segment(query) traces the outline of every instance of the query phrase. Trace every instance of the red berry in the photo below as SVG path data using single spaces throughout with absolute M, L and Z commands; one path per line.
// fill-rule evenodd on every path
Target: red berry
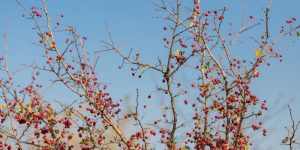
M 224 18 L 224 16 L 219 16 L 219 20 L 223 20 Z
M 184 104 L 187 105 L 188 104 L 188 100 L 184 100 Z

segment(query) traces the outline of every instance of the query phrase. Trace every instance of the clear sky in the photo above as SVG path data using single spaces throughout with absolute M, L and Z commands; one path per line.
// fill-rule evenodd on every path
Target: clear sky
M 155 63 L 158 56 L 164 52 L 162 38 L 164 37 L 162 29 L 166 22 L 155 18 L 159 14 L 155 9 L 154 5 L 148 0 L 91 0 L 87 1 L 75 0 L 49 0 L 48 5 L 50 14 L 55 15 L 62 13 L 65 15 L 62 25 L 74 25 L 80 33 L 87 36 L 87 49 L 91 52 L 103 49 L 100 40 L 108 40 L 105 23 L 107 23 L 112 33 L 115 42 L 126 51 L 133 48 L 141 53 L 144 61 L 151 63 Z M 267 138 L 263 139 L 261 144 L 266 145 L 258 149 L 285 149 L 279 145 L 281 140 L 285 133 L 284 126 L 289 124 L 287 108 L 287 103 L 293 100 L 292 105 L 295 116 L 299 121 L 300 107 L 300 79 L 300 38 L 293 38 L 295 41 L 282 41 L 278 48 L 285 47 L 288 43 L 288 48 L 282 52 L 284 59 L 283 64 L 276 61 L 272 61 L 271 67 L 262 66 L 261 71 L 261 78 L 255 80 L 253 87 L 255 92 L 260 98 L 268 100 L 271 105 L 268 117 L 269 119 L 267 125 L 269 129 Z M 13 70 L 19 68 L 21 64 L 29 64 L 34 61 L 41 62 L 40 56 L 42 53 L 40 49 L 30 43 L 36 40 L 36 36 L 32 29 L 33 25 L 31 21 L 27 20 L 22 17 L 23 11 L 14 0 L 1 0 L 0 11 L 0 34 L 2 35 L 5 30 L 8 34 L 9 62 Z M 149 72 L 141 79 L 131 77 L 130 67 L 126 67 L 122 70 L 117 69 L 122 60 L 112 53 L 102 53 L 97 70 L 100 75 L 100 81 L 109 83 L 109 89 L 112 95 L 117 99 L 127 97 L 135 98 L 135 89 L 139 88 L 141 92 L 141 97 L 146 97 L 149 93 L 155 89 L 154 85 L 159 82 L 157 76 L 154 72 Z M 300 17 L 299 7 L 300 5 L 300 0 L 273 0 L 270 22 L 270 30 L 277 36 L 281 25 L 288 19 L 295 16 L 299 21 Z M 226 6 L 229 10 L 225 16 L 225 21 L 231 21 L 236 32 L 241 22 L 244 9 L 245 0 L 201 0 L 201 6 L 203 10 L 218 9 Z M 252 57 L 255 46 L 248 38 L 242 36 L 239 44 L 233 48 L 233 53 L 245 57 Z M 267 1 L 263 0 L 248 0 L 246 3 L 246 16 L 254 15 L 262 18 L 262 7 L 267 5 Z M 27 81 L 30 76 L 29 72 L 17 76 L 20 80 Z M 36 5 L 37 1 L 22 0 L 27 6 Z M 1 36 L 0 51 L 0 55 L 4 54 L 3 38 Z M 256 36 L 255 33 L 259 33 L 260 29 L 255 29 L 245 34 Z M 52 94 L 50 97 L 54 99 L 61 98 L 61 94 Z M 182 0 L 184 4 L 190 5 L 192 0 Z M 280 103 L 274 108 L 271 107 L 277 103 Z M 54 93 L 60 91 L 57 89 L 52 91 Z

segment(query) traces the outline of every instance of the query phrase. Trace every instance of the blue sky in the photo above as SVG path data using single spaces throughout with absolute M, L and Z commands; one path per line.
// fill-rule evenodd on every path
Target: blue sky
M 115 41 L 120 47 L 124 47 L 125 52 L 133 48 L 141 53 L 144 61 L 151 63 L 155 63 L 158 56 L 164 53 L 162 38 L 165 36 L 161 29 L 167 22 L 154 18 L 160 14 L 155 9 L 149 0 L 125 0 L 103 1 L 92 0 L 88 1 L 72 0 L 52 0 L 48 2 L 49 12 L 53 15 L 58 15 L 63 12 L 65 16 L 62 25 L 74 25 L 80 33 L 87 36 L 87 49 L 91 51 L 102 50 L 101 40 L 108 40 L 105 23 L 107 23 Z M 279 103 L 279 106 L 273 109 L 270 105 L 269 117 L 272 117 L 266 126 L 270 127 L 268 137 L 263 140 L 265 145 L 272 146 L 272 149 L 285 149 L 278 146 L 285 132 L 284 127 L 288 121 L 287 102 L 293 100 L 294 115 L 300 119 L 296 114 L 300 114 L 300 87 L 299 89 L 300 82 L 299 78 L 300 72 L 300 45 L 299 38 L 294 38 L 293 43 L 285 40 L 280 43 L 279 47 L 284 47 L 289 44 L 288 48 L 282 52 L 284 59 L 283 64 L 276 61 L 272 61 L 271 67 L 262 66 L 261 71 L 261 78 L 255 80 L 253 87 L 256 94 L 261 98 L 266 99 L 272 104 Z M 0 7 L 0 34 L 2 35 L 7 27 L 9 54 L 9 62 L 12 69 L 17 69 L 22 64 L 29 64 L 34 61 L 41 62 L 40 56 L 43 52 L 38 48 L 30 43 L 36 40 L 36 36 L 32 29 L 33 25 L 31 21 L 27 20 L 22 17 L 23 11 L 14 0 L 2 0 Z M 139 88 L 141 92 L 141 97 L 145 97 L 155 89 L 155 83 L 160 83 L 158 76 L 153 72 L 149 72 L 144 75 L 142 79 L 132 78 L 129 66 L 119 71 L 118 66 L 121 62 L 120 58 L 112 53 L 102 53 L 100 59 L 97 71 L 100 75 L 100 81 L 109 83 L 109 89 L 116 99 L 128 96 L 134 99 L 135 93 L 135 89 Z M 271 32 L 274 32 L 274 36 L 278 35 L 279 28 L 286 20 L 292 17 L 300 18 L 299 8 L 300 4 L 300 0 L 273 0 L 273 4 L 271 9 L 270 28 Z M 231 20 L 236 31 L 240 25 L 244 7 L 244 0 L 201 0 L 202 10 L 217 9 L 226 6 L 229 10 L 225 16 L 225 21 Z M 233 49 L 233 53 L 243 57 L 253 57 L 252 52 L 255 47 L 247 36 L 241 36 L 241 43 L 237 44 Z M 248 0 L 246 7 L 247 16 L 262 16 L 262 7 L 266 5 L 268 1 L 262 0 Z M 18 79 L 27 81 L 30 76 L 29 71 L 18 75 Z M 36 1 L 24 1 L 26 6 L 37 5 Z M 0 50 L 0 54 L 4 55 L 3 42 L 3 38 L 1 38 Z M 259 28 L 245 34 L 255 36 L 255 33 L 259 33 Z M 51 98 L 56 99 L 62 96 L 59 94 L 52 94 Z M 190 5 L 189 0 L 183 0 L 184 4 Z M 149 105 L 154 107 L 161 102 L 157 102 Z M 60 91 L 57 89 L 52 91 L 54 93 Z M 265 149 L 268 147 L 262 147 L 259 149 Z

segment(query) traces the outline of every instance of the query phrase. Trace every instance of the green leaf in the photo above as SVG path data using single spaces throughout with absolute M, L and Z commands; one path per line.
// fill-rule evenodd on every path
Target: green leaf
M 245 147 L 245 150 L 249 150 L 249 148 L 248 143 Z
M 202 65 L 201 70 L 204 71 L 208 69 L 206 65 Z
M 262 55 L 262 50 L 256 49 L 255 52 L 257 57 L 263 56 Z
M 300 32 L 297 32 L 297 37 L 300 37 Z
M 175 52 L 174 52 L 176 56 L 183 56 L 183 54 L 184 52 L 179 50 L 175 50 Z
M 175 55 L 179 56 L 177 55 L 180 55 L 180 51 L 179 50 L 175 50 L 174 54 L 175 52 Z
M 182 147 L 182 150 L 190 150 L 190 147 L 186 145 Z
M 210 67 L 210 61 L 207 61 L 206 64 L 207 67 Z
M 160 109 L 163 110 L 167 110 L 169 108 L 166 106 L 161 106 Z

